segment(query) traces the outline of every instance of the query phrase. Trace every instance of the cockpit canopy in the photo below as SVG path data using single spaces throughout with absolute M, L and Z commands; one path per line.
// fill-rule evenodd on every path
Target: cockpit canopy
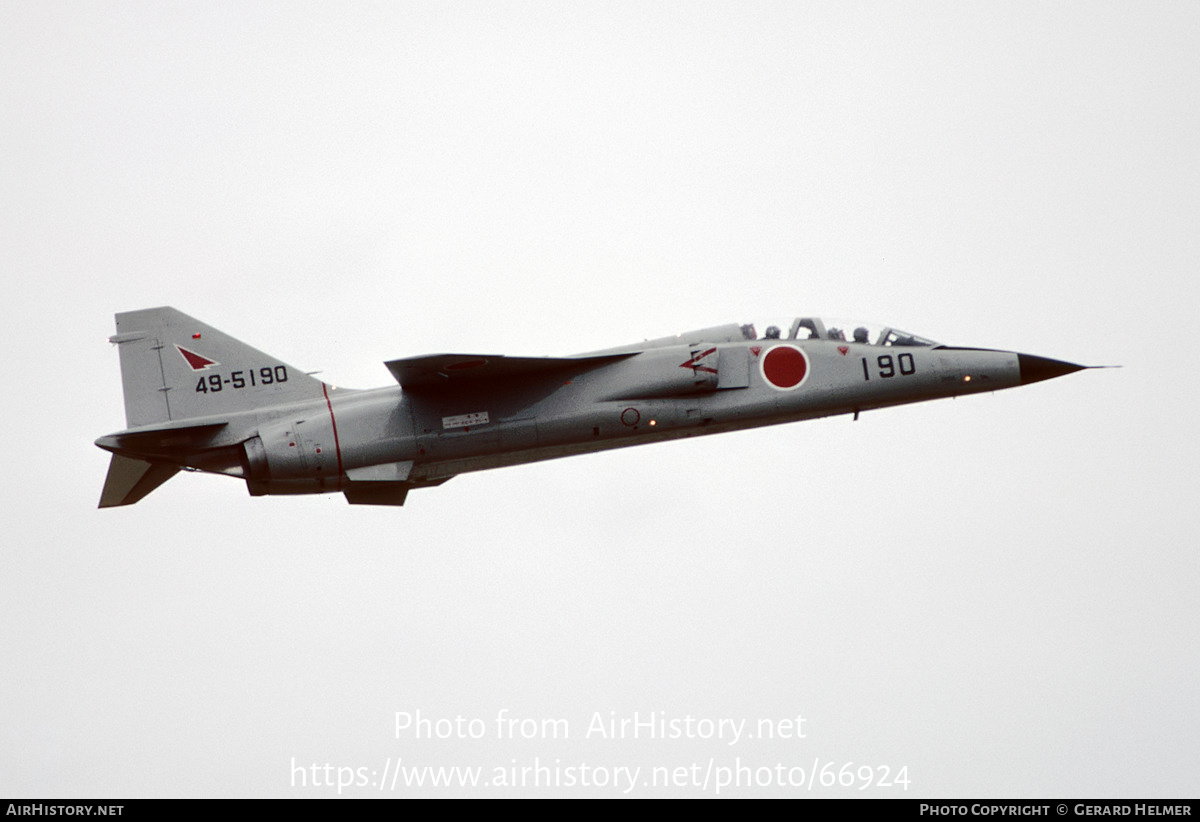
M 636 352 L 665 347 L 706 343 L 740 342 L 746 340 L 826 340 L 886 347 L 915 346 L 927 347 L 941 345 L 931 340 L 880 324 L 847 322 L 831 319 L 823 320 L 811 317 L 802 317 L 789 320 L 770 320 L 766 322 L 738 324 L 734 323 L 695 330 L 614 348 L 588 352 L 582 356 Z
M 894 328 L 876 324 L 848 322 L 832 319 L 825 321 L 812 317 L 800 317 L 789 321 L 770 321 L 761 324 L 751 323 L 740 325 L 744 339 L 751 340 L 763 339 L 804 340 L 814 339 L 853 342 L 888 347 L 911 346 L 936 346 L 937 342 Z

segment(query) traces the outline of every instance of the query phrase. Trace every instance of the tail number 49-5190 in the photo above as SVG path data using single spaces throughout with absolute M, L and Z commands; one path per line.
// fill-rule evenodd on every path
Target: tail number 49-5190
M 195 389 L 197 393 L 221 392 L 227 386 L 233 389 L 239 389 L 286 382 L 288 378 L 287 369 L 285 365 L 278 365 L 273 367 L 267 366 L 255 369 L 233 371 L 230 376 L 222 378 L 218 373 L 200 377 Z

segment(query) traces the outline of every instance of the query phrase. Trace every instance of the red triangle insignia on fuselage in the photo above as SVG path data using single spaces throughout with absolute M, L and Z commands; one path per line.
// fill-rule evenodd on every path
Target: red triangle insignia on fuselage
M 217 362 L 182 347 L 177 344 L 175 346 L 193 371 L 198 371 L 207 369 L 213 366 L 220 365 Z

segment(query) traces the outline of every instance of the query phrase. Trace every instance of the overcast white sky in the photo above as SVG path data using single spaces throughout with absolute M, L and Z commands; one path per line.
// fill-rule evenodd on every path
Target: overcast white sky
M 1197 512 L 1197 268 L 1200 252 L 1200 7 L 1193 3 L 37 3 L 0 0 L 0 254 L 8 309 L 0 608 L 0 796 L 330 796 L 335 789 L 301 785 L 291 766 L 439 766 L 600 768 L 755 767 L 907 767 L 910 788 L 813 788 L 811 796 L 1196 796 L 1200 791 Z M 987 395 L 458 477 L 392 511 L 347 506 L 341 496 L 252 499 L 231 479 L 186 474 L 129 509 L 95 510 L 109 457 L 91 442 L 124 422 L 112 313 L 167 303 L 340 385 L 388 384 L 384 360 L 438 351 L 563 355 L 761 315 L 827 314 L 881 320 L 942 341 L 1123 367 Z M 803 740 L 605 739 L 585 735 L 594 714 L 624 718 L 771 720 L 805 717 Z M 395 713 L 486 722 L 481 740 L 396 738 Z M 569 739 L 498 740 L 494 718 L 505 708 L 513 718 L 567 720 Z M 500 795 L 621 796 L 621 786 L 478 789 Z M 703 795 L 714 788 L 636 786 L 633 796 Z M 390 787 L 351 787 L 347 795 L 464 795 Z M 808 790 L 776 785 L 726 790 L 731 795 L 797 795 Z

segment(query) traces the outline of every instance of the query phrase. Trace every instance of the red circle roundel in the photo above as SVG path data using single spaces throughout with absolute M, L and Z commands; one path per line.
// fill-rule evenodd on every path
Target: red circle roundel
M 796 388 L 804 381 L 808 373 L 808 363 L 806 355 L 800 348 L 785 343 L 769 349 L 762 357 L 761 368 L 763 376 L 769 385 L 781 390 L 788 390 Z

